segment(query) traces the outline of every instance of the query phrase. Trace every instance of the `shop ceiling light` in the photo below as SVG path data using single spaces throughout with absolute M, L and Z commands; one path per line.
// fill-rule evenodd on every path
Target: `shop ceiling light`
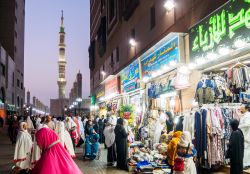
M 167 11 L 171 11 L 175 6 L 175 4 L 173 0 L 167 0 L 164 5 L 164 7 L 165 7 Z
M 165 65 L 164 64 L 163 69 L 164 71 L 168 71 L 169 70 L 169 66 Z
M 177 64 L 177 62 L 175 61 L 170 61 L 169 65 L 172 67 L 176 66 Z
M 250 64 L 250 60 L 247 60 L 242 63 L 246 64 Z
M 155 73 L 154 71 L 152 74 L 152 77 L 156 77 L 157 75 L 156 71 Z
M 159 71 L 156 71 L 157 76 L 164 74 L 163 73 L 163 71 L 161 70 L 157 70 Z
M 129 40 L 129 44 L 133 47 L 137 46 L 136 45 L 136 42 L 134 38 L 132 38 Z
M 212 52 L 211 52 L 207 54 L 207 58 L 210 60 L 212 60 L 216 59 L 218 55 L 216 53 Z
M 181 66 L 179 70 L 181 73 L 188 74 L 189 72 L 189 70 L 187 66 L 183 65 L 184 66 Z
M 220 47 L 218 51 L 220 55 L 225 55 L 229 54 L 230 50 L 228 47 L 221 47 L 221 49 Z
M 145 76 L 147 77 L 143 77 L 143 82 L 146 83 L 149 81 L 149 77 Z
M 171 92 L 160 95 L 160 98 L 164 98 L 173 97 L 177 95 L 176 91 L 172 91 L 174 92 Z
M 246 46 L 247 42 L 245 40 L 241 39 L 236 39 L 234 43 L 234 46 L 237 48 L 242 48 Z
M 191 70 L 195 69 L 196 65 L 195 63 L 189 63 L 188 68 Z
M 201 65 L 205 63 L 207 61 L 203 58 L 198 58 L 197 60 L 196 58 L 196 63 L 199 65 Z
M 229 68 L 226 67 L 224 67 L 219 70 L 224 71 L 225 71 Z

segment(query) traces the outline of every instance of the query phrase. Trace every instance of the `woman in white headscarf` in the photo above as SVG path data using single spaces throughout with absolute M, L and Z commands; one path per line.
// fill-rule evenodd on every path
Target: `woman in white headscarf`
M 69 131 L 70 131 L 75 127 L 77 126 L 75 122 L 73 121 L 71 117 L 66 117 L 65 124 L 65 129 Z
M 63 146 L 68 151 L 72 158 L 73 158 L 77 157 L 75 155 L 73 144 L 69 133 L 65 128 L 64 122 L 60 121 L 58 121 L 56 125 L 56 130 L 55 130 L 58 136 L 60 141 Z
M 30 117 L 31 116 L 28 116 L 26 121 L 27 123 L 27 129 L 30 133 L 33 129 L 34 131 L 34 126 L 32 121 Z
M 16 167 L 20 167 L 22 169 L 29 169 L 31 166 L 31 158 L 32 144 L 33 146 L 31 135 L 28 133 L 27 128 L 27 123 L 25 122 L 21 122 L 20 125 L 19 131 L 17 136 L 17 140 L 15 148 L 14 158 L 14 162 Z

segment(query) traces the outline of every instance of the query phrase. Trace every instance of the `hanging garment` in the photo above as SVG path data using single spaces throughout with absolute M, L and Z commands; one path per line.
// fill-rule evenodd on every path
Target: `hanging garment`
M 202 104 L 213 103 L 215 100 L 215 89 L 216 87 L 214 81 L 210 79 L 203 79 L 199 81 L 197 85 L 195 97 L 196 101 L 200 104 Z

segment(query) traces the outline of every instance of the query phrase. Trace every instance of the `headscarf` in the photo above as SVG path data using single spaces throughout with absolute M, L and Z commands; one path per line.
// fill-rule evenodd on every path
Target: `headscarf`
M 182 134 L 182 132 L 181 131 L 177 131 L 176 133 L 175 131 L 172 139 L 169 143 L 167 153 L 168 157 L 168 161 L 169 165 L 174 166 L 174 162 L 177 150 L 177 146 L 180 138 Z
M 26 121 L 27 123 L 27 129 L 31 130 L 34 129 L 34 126 L 32 121 L 30 117 L 31 116 L 28 116 Z
M 234 120 L 231 120 L 230 124 L 233 131 L 236 131 L 237 130 L 239 125 L 239 121 L 236 119 L 232 119 Z
M 75 153 L 73 145 L 69 132 L 65 129 L 65 125 L 64 122 L 60 121 L 58 121 L 56 127 L 56 132 L 59 137 L 61 143 L 66 149 L 68 151 L 72 158 L 76 157 L 75 156 Z
M 32 174 L 44 174 L 48 173 L 53 174 L 70 174 L 74 173 L 75 174 L 83 174 L 63 146 L 59 142 L 59 138 L 53 130 L 46 128 L 42 128 L 37 132 L 35 136 L 36 136 L 37 143 L 42 150 L 43 152 L 40 159 L 36 164 L 33 170 L 32 169 Z
M 122 118 L 119 118 L 117 121 L 117 125 L 123 125 L 124 121 Z
M 115 137 L 114 126 L 112 126 L 112 122 L 110 119 L 107 123 L 105 128 L 104 129 L 103 133 L 105 137 L 105 143 L 108 148 L 112 146 L 113 145 L 115 141 Z

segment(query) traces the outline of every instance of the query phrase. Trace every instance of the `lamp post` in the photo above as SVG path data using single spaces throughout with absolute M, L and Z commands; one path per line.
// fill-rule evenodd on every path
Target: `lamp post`
M 77 98 L 78 108 L 78 113 L 80 116 L 80 108 L 82 100 L 81 98 Z
M 76 115 L 76 110 L 77 102 L 73 102 L 74 107 L 75 111 L 75 117 Z

